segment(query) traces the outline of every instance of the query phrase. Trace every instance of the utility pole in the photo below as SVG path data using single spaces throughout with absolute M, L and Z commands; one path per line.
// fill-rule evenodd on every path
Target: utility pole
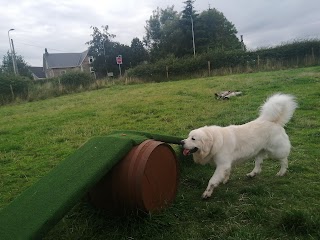
M 190 15 L 191 18 L 192 32 L 193 48 L 194 58 L 195 56 L 195 46 L 194 31 L 194 27 L 192 15 Z
M 14 30 L 16 29 L 9 29 L 8 31 L 8 35 L 10 50 L 12 61 L 14 73 L 15 74 L 17 75 L 16 65 L 14 56 L 13 43 L 12 39 L 10 37 L 9 32 Z
M 12 55 L 14 70 L 15 74 L 18 75 L 19 74 L 18 71 L 17 63 L 16 58 L 14 46 L 13 39 L 11 39 L 12 47 L 13 57 Z
M 244 52 L 245 50 L 245 46 L 243 40 L 243 35 L 241 35 L 241 48 Z

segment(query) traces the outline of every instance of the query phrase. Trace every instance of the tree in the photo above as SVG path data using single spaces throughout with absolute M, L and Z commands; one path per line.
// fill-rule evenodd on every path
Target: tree
M 145 28 L 146 32 L 146 36 L 144 38 L 144 42 L 148 49 L 150 54 L 151 61 L 155 61 L 161 58 L 165 57 L 169 54 L 176 54 L 179 52 L 180 42 L 180 38 L 181 34 L 179 24 L 179 14 L 174 10 L 174 6 L 168 7 L 165 10 L 157 8 L 150 17 Z
M 215 9 L 209 9 L 204 11 L 199 15 L 195 29 L 197 38 L 196 39 L 197 48 L 199 52 L 204 52 L 204 51 L 220 49 L 221 50 L 226 50 L 241 49 L 241 43 L 237 37 L 237 31 L 235 27 L 231 22 L 227 20 L 223 13 Z
M 192 43 L 191 20 L 191 16 L 196 17 L 196 15 L 192 5 L 194 2 L 189 0 L 185 3 L 187 4 L 186 8 L 180 15 L 174 10 L 174 6 L 169 6 L 165 9 L 158 8 L 154 10 L 148 21 L 145 27 L 146 32 L 146 36 L 144 37 L 144 41 L 148 48 L 150 53 L 150 57 L 152 61 L 155 61 L 173 54 L 174 56 L 181 57 L 189 53 L 192 53 Z
M 147 25 L 145 26 L 146 34 L 146 35 L 143 40 L 145 44 L 150 51 L 157 51 L 158 48 L 161 41 L 161 29 L 160 14 L 160 10 L 158 7 L 157 9 L 153 11 L 152 15 L 150 16 L 149 20 L 146 21 Z
M 191 16 L 194 17 L 196 16 L 196 11 L 194 9 L 193 5 L 195 1 L 196 0 L 188 0 L 182 3 L 186 4 L 185 5 L 185 7 L 183 11 L 182 12 L 182 19 L 187 19 L 188 21 Z
M 184 55 L 191 54 L 193 53 L 193 38 L 192 31 L 194 31 L 194 26 L 197 21 L 197 19 L 198 15 L 194 9 L 193 5 L 195 1 L 193 0 L 188 0 L 184 2 L 185 6 L 184 10 L 182 11 L 182 15 L 180 21 L 180 25 L 183 35 L 184 41 L 181 42 L 182 46 L 181 52 L 180 53 L 180 57 Z
M 119 67 L 116 62 L 116 57 L 122 54 L 123 63 L 121 66 L 122 73 L 123 72 L 132 66 L 135 66 L 140 63 L 146 58 L 147 52 L 144 48 L 142 42 L 137 38 L 132 39 L 131 47 L 112 40 L 115 36 L 115 35 L 108 33 L 109 28 L 106 24 L 106 26 L 102 26 L 102 31 L 96 27 L 91 27 L 93 30 L 92 39 L 86 43 L 90 46 L 89 49 L 89 54 L 94 57 L 93 66 L 98 75 L 106 76 L 108 72 L 113 72 L 115 76 L 119 74 Z
M 136 66 L 146 60 L 147 60 L 147 52 L 139 38 L 134 38 L 131 42 L 131 58 L 132 56 L 131 67 L 132 67 Z
M 196 12 L 193 6 L 195 0 L 188 0 L 184 2 L 185 6 L 182 12 L 178 14 L 174 9 L 174 5 L 163 10 L 158 8 L 154 10 L 145 27 L 146 33 L 144 38 L 144 42 L 147 46 L 150 54 L 151 61 L 154 62 L 162 58 L 172 55 L 176 57 L 180 57 L 193 54 L 193 46 L 192 23 L 193 23 L 194 36 L 196 53 L 200 54 L 212 50 L 226 50 L 241 49 L 241 44 L 236 35 L 237 31 L 234 25 L 226 19 L 223 14 L 215 9 L 209 9 L 199 14 Z
M 181 16 L 181 14 L 179 14 L 174 10 L 174 6 L 169 7 L 169 5 L 166 9 L 162 10 L 161 11 L 160 21 L 162 25 L 162 40 L 161 44 L 162 52 L 162 56 L 165 57 L 169 55 L 173 55 L 177 56 L 179 55 L 181 51 L 181 47 L 184 40 L 184 37 L 182 33 L 181 29 L 179 25 L 179 21 Z
M 25 61 L 23 57 L 19 55 L 16 55 L 16 61 L 19 74 L 19 75 L 27 77 L 31 79 L 32 79 L 32 75 L 29 69 L 30 67 Z M 13 63 L 11 55 L 8 51 L 7 54 L 8 55 L 3 56 L 3 59 L 1 67 L 0 67 L 2 72 L 8 74 L 14 74 Z
M 110 57 L 115 46 L 115 42 L 111 41 L 115 36 L 114 34 L 110 34 L 108 31 L 109 29 L 108 25 L 104 25 L 106 26 L 102 26 L 102 30 L 101 32 L 99 28 L 91 26 L 93 30 L 92 36 L 92 40 L 88 41 L 89 42 L 85 43 L 89 45 L 89 55 L 94 57 L 93 68 L 94 66 L 95 71 L 107 76 L 107 72 L 110 71 L 111 61 Z
M 122 74 L 128 69 L 130 68 L 130 64 L 132 61 L 132 53 L 131 48 L 127 45 L 116 43 L 111 55 L 111 59 L 113 68 L 113 72 L 117 75 L 119 74 L 119 67 L 116 63 L 116 57 L 119 55 L 123 56 L 122 57 L 122 65 L 121 63 Z

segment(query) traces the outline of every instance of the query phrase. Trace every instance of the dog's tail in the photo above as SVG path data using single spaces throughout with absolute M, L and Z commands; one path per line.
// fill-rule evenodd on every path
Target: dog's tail
M 294 112 L 297 107 L 298 106 L 294 96 L 290 95 L 284 94 L 279 93 L 272 96 L 267 99 L 265 103 L 261 106 L 260 111 L 260 117 L 258 118 L 265 120 L 279 124 L 283 126 L 290 120 Z

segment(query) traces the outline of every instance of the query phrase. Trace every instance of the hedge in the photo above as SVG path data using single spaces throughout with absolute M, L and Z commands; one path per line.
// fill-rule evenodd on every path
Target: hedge
M 29 78 L 15 75 L 0 73 L 0 94 L 1 94 L 3 98 L 13 97 L 19 95 L 19 96 L 23 96 L 27 94 L 28 90 L 28 85 L 29 85 L 31 81 Z
M 258 49 L 254 51 L 243 51 L 239 50 L 233 51 L 213 51 L 202 54 L 195 57 L 189 56 L 182 58 L 177 58 L 170 56 L 155 63 L 140 65 L 127 71 L 128 77 L 139 78 L 147 80 L 151 80 L 162 79 L 166 77 L 167 71 L 170 76 L 183 76 L 193 74 L 208 69 L 208 61 L 210 61 L 211 69 L 231 68 L 242 67 L 259 67 L 259 64 L 265 64 L 267 65 L 270 60 L 277 61 L 282 63 L 287 62 L 287 65 L 297 64 L 307 57 L 311 58 L 314 61 L 310 61 L 304 65 L 316 64 L 320 63 L 320 40 L 305 40 L 299 42 L 297 41 L 270 48 Z

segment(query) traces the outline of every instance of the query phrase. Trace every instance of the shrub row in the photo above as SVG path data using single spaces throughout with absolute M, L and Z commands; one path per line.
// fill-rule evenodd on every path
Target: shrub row
M 90 74 L 78 71 L 73 71 L 75 72 L 70 72 L 61 76 L 61 77 L 42 80 L 37 80 L 35 81 L 25 77 L 9 74 L 0 73 L 0 104 L 4 104 L 13 101 L 17 98 L 23 99 L 27 99 L 30 89 L 35 89 L 37 85 L 43 85 L 49 82 L 51 87 L 57 89 L 62 86 L 67 92 L 73 91 L 77 89 L 81 86 L 83 87 L 87 87 L 92 84 L 94 80 Z
M 77 71 L 73 71 L 75 72 L 70 72 L 65 74 L 60 77 L 60 84 L 64 86 L 73 88 L 74 87 L 78 87 L 81 85 L 84 87 L 86 87 L 93 83 L 93 77 L 89 73 Z
M 260 64 L 268 64 L 267 60 L 292 62 L 293 58 L 297 64 L 296 59 L 304 59 L 307 55 L 314 59 L 316 63 L 320 62 L 320 40 L 305 40 L 299 42 L 297 41 L 270 48 L 259 49 L 255 51 L 216 51 L 210 52 L 193 57 L 193 56 L 182 58 L 177 58 L 170 56 L 155 63 L 151 64 L 140 65 L 127 71 L 128 77 L 139 78 L 147 80 L 150 79 L 154 80 L 158 78 L 162 78 L 166 76 L 168 69 L 168 74 L 171 76 L 183 76 L 196 73 L 208 69 L 208 61 L 210 61 L 211 69 L 232 68 L 242 66 L 256 66 Z
M 14 94 L 16 94 L 23 95 L 27 93 L 28 85 L 29 85 L 31 81 L 30 79 L 25 77 L 8 74 L 0 73 L 0 94 L 3 96 L 11 96 Z

